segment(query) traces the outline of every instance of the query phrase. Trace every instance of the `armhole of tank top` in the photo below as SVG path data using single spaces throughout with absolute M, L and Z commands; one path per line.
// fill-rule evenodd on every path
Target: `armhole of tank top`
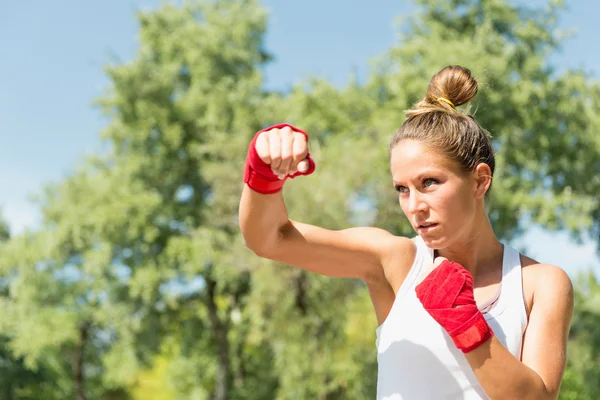
M 523 284 L 522 286 L 520 254 L 517 250 L 503 243 L 504 249 L 502 271 L 502 281 L 500 287 L 500 292 L 495 304 L 491 309 L 484 312 L 484 317 L 488 320 L 497 318 L 506 311 L 518 312 L 521 324 L 523 327 L 523 317 L 528 317 L 524 308 L 524 297 L 522 293 Z M 519 300 L 513 297 L 518 294 Z
M 528 323 L 526 299 L 524 292 L 522 273 L 521 255 L 520 252 L 509 246 L 505 245 L 505 252 L 510 252 L 507 262 L 511 269 L 507 273 L 508 276 L 504 277 L 502 286 L 509 284 L 502 288 L 499 301 L 502 305 L 497 304 L 498 309 L 494 313 L 494 309 L 490 310 L 491 317 L 494 318 L 500 315 L 508 308 L 518 312 L 523 332 L 525 331 Z M 505 284 L 504 279 L 508 279 Z
M 379 336 L 381 330 L 399 302 L 414 285 L 415 281 L 420 275 L 424 262 L 423 263 L 424 258 L 429 256 L 428 250 L 424 245 L 424 243 L 420 243 L 420 237 L 418 236 L 412 239 L 414 241 L 416 248 L 415 260 L 414 260 L 409 272 L 397 292 L 395 299 L 386 319 L 376 328 L 376 335 Z
M 520 289 L 521 301 L 519 301 L 520 305 L 521 316 L 521 320 L 523 329 L 523 334 L 526 329 L 529 320 L 528 316 L 529 314 L 527 302 L 525 292 L 523 281 L 523 269 L 521 261 L 521 253 L 515 250 L 519 261 L 519 270 L 518 277 L 520 285 Z

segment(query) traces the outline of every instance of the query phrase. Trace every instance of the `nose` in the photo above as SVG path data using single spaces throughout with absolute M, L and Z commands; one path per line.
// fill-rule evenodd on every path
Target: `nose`
M 407 210 L 409 214 L 414 215 L 426 211 L 428 206 L 423 197 L 422 194 L 417 191 L 411 191 L 409 196 L 408 203 L 408 208 Z

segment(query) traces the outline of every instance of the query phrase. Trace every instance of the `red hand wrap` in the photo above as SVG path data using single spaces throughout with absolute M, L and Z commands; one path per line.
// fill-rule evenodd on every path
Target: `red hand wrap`
M 280 191 L 287 178 L 294 178 L 300 175 L 309 175 L 313 173 L 315 169 L 315 163 L 307 152 L 307 158 L 309 162 L 309 169 L 305 172 L 297 172 L 280 180 L 272 171 L 270 165 L 261 160 L 257 152 L 255 147 L 258 136 L 263 132 L 273 129 L 281 129 L 285 127 L 290 127 L 293 131 L 304 134 L 308 143 L 308 135 L 304 131 L 289 124 L 283 123 L 266 128 L 256 133 L 249 146 L 244 173 L 244 182 L 254 191 L 264 194 L 271 194 Z
M 473 279 L 470 273 L 459 264 L 445 260 L 428 275 L 416 288 L 416 293 L 423 306 L 428 312 L 447 332 L 457 347 L 465 353 L 472 351 L 493 336 L 493 332 L 482 314 L 479 310 L 474 299 L 473 288 Z

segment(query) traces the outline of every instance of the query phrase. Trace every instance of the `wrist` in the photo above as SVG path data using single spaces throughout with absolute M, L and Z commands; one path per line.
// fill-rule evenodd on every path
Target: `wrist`
M 460 349 L 463 353 L 467 353 L 477 348 L 488 340 L 494 335 L 493 331 L 487 322 L 483 314 L 478 310 L 466 322 L 459 327 L 451 331 L 447 331 L 456 347 Z
M 307 152 L 307 158 L 309 162 L 309 170 L 303 173 L 298 172 L 291 176 L 286 176 L 281 179 L 271 171 L 271 166 L 261 159 L 256 150 L 256 143 L 258 138 L 261 133 L 275 129 L 281 129 L 285 127 L 289 127 L 294 131 L 303 134 L 308 142 L 308 135 L 304 131 L 289 124 L 285 123 L 271 126 L 256 133 L 249 146 L 244 171 L 244 181 L 252 190 L 262 194 L 273 194 L 279 192 L 288 178 L 293 178 L 299 175 L 308 175 L 315 171 L 315 164 L 310 156 Z

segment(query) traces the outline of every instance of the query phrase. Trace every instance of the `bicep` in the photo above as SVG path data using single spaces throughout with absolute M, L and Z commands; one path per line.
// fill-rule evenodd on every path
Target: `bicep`
M 341 230 L 330 230 L 294 221 L 290 222 L 281 228 L 279 238 L 276 244 L 265 257 L 292 265 L 327 276 L 345 278 L 357 278 L 369 282 L 385 280 L 382 263 L 386 253 L 393 247 L 400 253 L 408 249 L 412 242 L 406 238 L 397 237 L 382 229 L 369 227 L 360 227 Z
M 522 356 L 522 362 L 535 371 L 543 380 L 548 392 L 557 395 L 559 390 L 566 363 L 566 350 L 568 337 L 573 311 L 573 290 L 570 279 L 565 272 L 556 267 L 551 267 L 549 272 L 545 277 L 544 282 L 540 282 L 534 294 L 534 300 L 530 315 L 528 326 L 524 338 Z

